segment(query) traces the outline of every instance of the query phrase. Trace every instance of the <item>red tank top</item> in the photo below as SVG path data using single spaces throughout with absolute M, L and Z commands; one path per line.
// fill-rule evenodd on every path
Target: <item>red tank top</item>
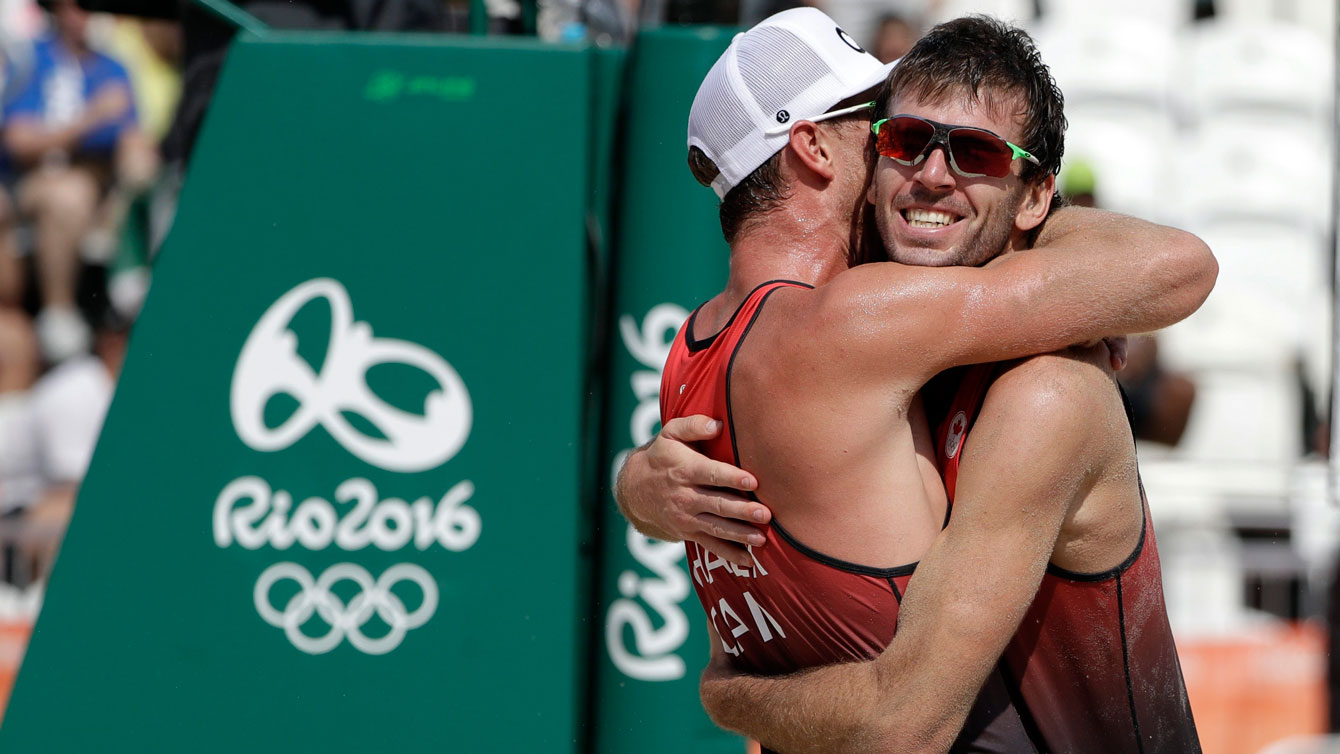
M 1187 754 L 1201 751 L 1169 622 L 1161 582 L 1160 565 L 1147 501 L 1140 486 L 1144 517 L 1140 540 L 1126 561 L 1109 571 L 1091 574 L 1071 572 L 1049 563 L 1038 593 L 1005 652 L 1002 667 L 1008 684 L 1018 692 L 1014 702 L 1041 751 L 1057 754 Z M 937 434 L 937 450 L 950 501 L 954 500 L 959 463 L 970 437 L 969 432 L 995 371 L 995 364 L 969 368 Z
M 872 568 L 827 556 L 803 545 L 775 519 L 765 531 L 766 545 L 752 550 L 756 565 L 741 569 L 706 552 L 694 542 L 685 543 L 694 588 L 726 651 L 740 670 L 761 675 L 782 674 L 817 665 L 872 659 L 880 654 L 894 636 L 900 601 L 916 563 L 890 568 Z M 729 391 L 733 359 L 769 296 L 782 287 L 811 288 L 791 281 L 772 281 L 754 289 L 719 333 L 697 341 L 691 336 L 698 311 L 691 315 L 674 340 L 663 372 L 660 395 L 662 421 L 697 414 L 725 418 L 725 429 L 716 439 L 701 444 L 698 450 L 715 459 L 739 465 Z M 1030 754 L 1035 751 L 998 673 L 991 674 L 951 751 L 955 754 Z
M 775 521 L 765 530 L 766 546 L 753 549 L 756 566 L 744 570 L 713 556 L 694 543 L 686 543 L 693 584 L 709 618 L 738 667 L 754 674 L 781 674 L 810 666 L 868 659 L 878 655 L 893 637 L 899 600 L 916 564 L 887 569 L 871 568 L 827 557 L 804 546 Z M 720 333 L 698 341 L 690 337 L 697 312 L 690 316 L 674 341 L 663 372 L 660 397 L 662 421 L 697 414 L 726 418 L 726 430 L 700 448 L 707 456 L 738 465 L 729 397 L 730 369 L 734 357 L 767 298 L 781 287 L 809 287 L 797 283 L 778 281 L 759 286 L 747 298 Z

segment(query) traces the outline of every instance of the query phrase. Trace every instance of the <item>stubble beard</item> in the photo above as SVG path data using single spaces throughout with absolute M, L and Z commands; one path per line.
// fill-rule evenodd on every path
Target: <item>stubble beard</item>
M 1022 192 L 1017 192 L 1004 201 L 1004 206 L 999 213 L 987 218 L 986 224 L 975 233 L 965 238 L 958 244 L 946 250 L 938 250 L 931 245 L 909 241 L 905 247 L 894 243 L 885 243 L 889 258 L 893 261 L 914 266 L 946 267 L 951 266 L 964 266 L 981 267 L 1006 251 L 1019 205 L 1022 200 Z M 882 223 L 877 223 L 881 229 L 881 236 L 894 237 L 893 233 L 885 229 Z

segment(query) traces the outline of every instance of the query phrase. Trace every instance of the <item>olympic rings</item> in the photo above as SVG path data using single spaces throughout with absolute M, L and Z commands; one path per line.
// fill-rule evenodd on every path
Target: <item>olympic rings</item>
M 286 636 L 295 648 L 314 656 L 330 652 L 346 638 L 355 649 L 370 655 L 386 654 L 400 645 L 408 631 L 423 625 L 434 615 L 439 599 L 438 587 L 432 576 L 420 566 L 404 562 L 390 567 L 376 580 L 361 566 L 351 563 L 340 563 L 331 566 L 314 579 L 304 566 L 291 562 L 280 562 L 269 567 L 259 577 L 254 590 L 254 601 L 259 617 L 274 627 L 283 628 Z M 421 604 L 414 611 L 407 611 L 404 603 L 390 588 L 403 581 L 409 581 L 417 585 L 423 596 Z M 271 602 L 270 593 L 275 584 L 289 579 L 297 583 L 299 591 L 279 610 Z M 342 581 L 352 581 L 359 587 L 359 592 L 347 605 L 333 593 L 332 586 Z M 385 636 L 370 638 L 360 630 L 375 614 L 391 628 Z M 323 635 L 313 637 L 304 633 L 300 628 L 311 619 L 314 613 L 330 627 Z

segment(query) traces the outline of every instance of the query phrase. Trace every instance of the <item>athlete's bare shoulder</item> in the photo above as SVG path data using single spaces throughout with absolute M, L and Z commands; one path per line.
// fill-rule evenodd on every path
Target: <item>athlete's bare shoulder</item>
M 1120 405 L 1119 394 L 1116 390 L 1108 349 L 1103 344 L 1093 347 L 1074 347 L 1061 351 L 1029 357 L 1004 364 L 990 391 L 998 395 L 1009 394 L 1017 400 L 1027 401 L 1032 408 L 1048 410 L 1053 408 L 1071 413 L 1110 404 L 1113 397 Z
M 845 271 L 817 288 L 782 288 L 772 294 L 750 333 L 753 348 L 766 348 L 772 364 L 802 371 L 791 376 L 804 379 L 812 386 L 817 379 L 831 386 L 912 394 L 925 381 L 927 368 L 911 356 L 924 353 L 926 347 L 919 345 L 928 327 L 918 319 L 925 313 L 912 304 L 910 297 L 897 316 L 890 315 L 889 300 L 899 298 L 894 292 L 873 293 L 843 284 L 854 271 Z
M 1142 510 L 1140 502 L 1134 443 L 1105 347 L 1072 350 L 1031 357 L 1005 366 L 987 393 L 981 414 L 969 437 L 972 444 L 1013 448 L 1029 467 L 1028 473 L 1051 477 L 1056 497 L 1043 496 L 1068 507 L 1052 553 L 1051 563 L 1069 570 L 1088 573 L 1104 571 L 1125 560 L 1140 537 Z
M 1013 432 L 1043 432 L 1051 435 L 1050 440 L 1058 452 L 1072 454 L 1076 461 L 1087 458 L 1091 463 L 1101 464 L 1132 444 L 1129 427 L 1106 347 L 1101 345 L 1089 348 L 1075 347 L 1063 351 L 1035 356 L 1005 365 L 987 393 L 987 403 L 998 408 L 998 414 L 1015 418 Z

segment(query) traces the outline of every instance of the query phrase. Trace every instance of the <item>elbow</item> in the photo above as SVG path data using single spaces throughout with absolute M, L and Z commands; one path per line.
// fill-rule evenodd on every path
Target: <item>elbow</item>
M 1219 265 L 1212 251 L 1204 241 L 1193 234 L 1184 232 L 1183 246 L 1190 278 L 1186 286 L 1194 299 L 1194 308 L 1199 308 L 1214 287 L 1219 271 Z
M 1169 228 L 1170 236 L 1165 245 L 1165 259 L 1167 266 L 1164 273 L 1159 275 L 1160 287 L 1167 288 L 1164 300 L 1168 308 L 1165 326 L 1186 318 L 1196 311 L 1208 297 L 1217 279 L 1219 267 L 1212 251 L 1203 240 L 1189 232 Z
M 739 732 L 739 721 L 735 719 L 735 711 L 732 706 L 729 694 L 723 692 L 722 683 L 713 679 L 710 664 L 701 677 L 699 687 L 700 701 L 705 711 L 714 724 L 723 729 Z
M 943 754 L 951 749 L 956 740 L 957 732 L 945 726 L 935 725 L 930 727 L 892 723 L 887 723 L 863 732 L 856 745 L 843 748 L 844 752 L 867 754 Z

